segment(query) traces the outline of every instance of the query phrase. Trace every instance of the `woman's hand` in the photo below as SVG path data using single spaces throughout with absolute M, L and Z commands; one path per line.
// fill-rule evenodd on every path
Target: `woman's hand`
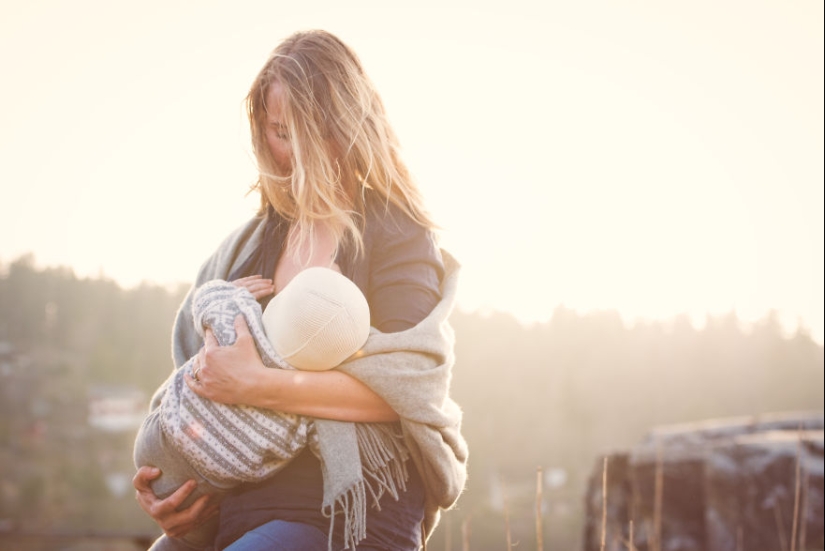
M 228 404 L 250 404 L 250 396 L 259 386 L 258 381 L 267 370 L 255 346 L 254 340 L 243 316 L 239 314 L 235 319 L 234 326 L 237 337 L 234 345 L 221 347 L 210 329 L 205 330 L 204 345 L 194 360 L 193 368 L 194 378 L 184 373 L 185 380 L 190 389 L 200 396 L 218 402 Z
M 161 475 L 161 471 L 154 467 L 143 466 L 139 468 L 133 479 L 133 485 L 136 490 L 136 498 L 140 506 L 147 514 L 153 518 L 167 536 L 178 538 L 184 536 L 194 528 L 215 515 L 219 509 L 217 504 L 210 503 L 208 495 L 201 496 L 188 508 L 178 511 L 180 506 L 196 487 L 195 481 L 191 480 L 183 485 L 171 495 L 165 499 L 158 498 L 151 489 L 150 482 Z

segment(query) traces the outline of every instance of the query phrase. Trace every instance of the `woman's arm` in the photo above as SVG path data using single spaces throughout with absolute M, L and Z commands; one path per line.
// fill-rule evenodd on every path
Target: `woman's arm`
M 398 420 L 398 416 L 383 399 L 364 384 L 352 377 L 336 370 L 316 372 L 267 368 L 262 362 L 243 316 L 238 316 L 235 321 L 237 339 L 233 345 L 221 347 L 209 329 L 205 333 L 204 346 L 196 357 L 193 369 L 198 375 L 197 382 L 185 374 L 187 384 L 198 395 L 221 403 L 250 405 L 288 413 L 352 422 L 388 422 Z

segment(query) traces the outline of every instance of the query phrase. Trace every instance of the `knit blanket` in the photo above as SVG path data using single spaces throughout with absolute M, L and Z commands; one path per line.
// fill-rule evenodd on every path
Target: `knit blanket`
M 438 522 L 441 510 L 453 507 L 466 483 L 468 450 L 461 432 L 462 411 L 449 395 L 450 380 L 454 360 L 454 335 L 448 320 L 455 303 L 460 265 L 448 252 L 442 251 L 445 273 L 441 286 L 442 299 L 427 317 L 414 327 L 402 332 L 384 334 L 374 329 L 361 352 L 337 368 L 363 382 L 385 399 L 401 418 L 401 434 L 395 433 L 387 423 L 353 423 L 315 419 L 310 430 L 317 432 L 317 443 L 324 479 L 324 512 L 335 522 L 336 512 L 342 512 L 345 525 L 345 544 L 352 547 L 366 535 L 366 494 L 377 500 L 385 491 L 395 495 L 405 488 L 406 461 L 411 458 L 420 474 L 426 490 L 424 529 L 425 537 L 429 537 Z M 195 288 L 211 279 L 226 278 L 252 254 L 260 244 L 266 220 L 256 218 L 232 233 L 203 265 L 193 288 L 182 305 L 183 314 L 192 307 Z M 190 323 L 180 323 L 187 318 L 180 314 L 174 332 L 173 353 L 177 365 L 182 366 L 201 344 L 202 338 Z M 163 396 L 157 392 L 153 405 Z
M 184 373 L 192 376 L 193 358 L 167 380 L 160 405 L 161 426 L 167 440 L 196 471 L 214 486 L 225 489 L 247 482 L 258 482 L 279 471 L 301 452 L 310 441 L 311 420 L 301 416 L 242 405 L 227 405 L 203 398 L 193 392 L 185 382 Z M 207 327 L 212 330 L 221 347 L 235 343 L 234 319 L 239 315 L 244 316 L 263 362 L 267 367 L 292 369 L 276 352 L 267 337 L 261 321 L 261 307 L 249 291 L 222 280 L 212 280 L 199 287 L 194 295 L 192 311 L 196 331 L 202 338 Z M 311 447 L 318 455 L 317 438 L 313 438 Z

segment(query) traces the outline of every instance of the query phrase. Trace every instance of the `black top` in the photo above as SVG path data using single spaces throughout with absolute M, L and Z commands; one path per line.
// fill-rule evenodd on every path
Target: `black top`
M 339 249 L 336 260 L 343 274 L 353 281 L 366 297 L 370 308 L 372 326 L 383 332 L 395 332 L 410 328 L 425 318 L 441 298 L 439 288 L 444 272 L 442 257 L 432 232 L 422 227 L 393 205 L 382 202 L 373 192 L 368 192 L 365 210 L 363 235 L 364 245 L 362 253 L 356 256 L 353 244 L 345 243 Z M 270 208 L 261 245 L 247 260 L 230 274 L 229 281 L 254 274 L 272 277 L 284 246 L 290 224 Z M 271 297 L 267 297 L 262 303 L 263 308 Z

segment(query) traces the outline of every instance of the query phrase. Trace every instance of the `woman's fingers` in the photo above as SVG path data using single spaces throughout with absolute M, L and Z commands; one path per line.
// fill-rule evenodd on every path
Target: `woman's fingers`
M 236 339 L 247 338 L 251 338 L 251 334 L 248 325 L 244 316 L 239 314 L 236 317 L 234 321 L 234 326 L 236 333 Z
M 184 484 L 170 496 L 164 499 L 158 498 L 151 489 L 150 482 L 161 474 L 158 468 L 144 466 L 139 468 L 133 479 L 133 485 L 136 490 L 136 499 L 143 510 L 149 514 L 167 535 L 173 537 L 182 537 L 207 518 L 214 515 L 217 504 L 211 503 L 210 496 L 206 495 L 200 497 L 188 508 L 182 510 L 178 509 L 195 489 L 197 485 L 194 480 L 190 480 Z
M 197 381 L 191 377 L 188 373 L 184 373 L 183 377 L 185 382 L 190 389 L 197 395 L 205 398 L 209 398 L 204 384 L 200 379 L 200 374 Z
M 141 492 L 152 491 L 151 488 L 150 481 L 160 476 L 161 472 L 157 467 L 142 466 L 137 471 L 133 479 L 133 487 L 135 487 L 136 491 Z
M 161 474 L 159 469 L 152 467 L 144 466 L 139 468 L 134 477 L 132 482 L 135 489 L 135 497 L 142 509 L 151 515 L 150 511 L 155 502 L 158 500 L 151 488 L 150 482 Z
M 236 279 L 231 282 L 234 284 L 241 284 L 245 282 L 258 280 L 262 279 L 262 275 L 258 274 L 247 276 L 240 278 Z
M 167 535 L 173 537 L 181 537 L 185 535 L 205 519 L 205 511 L 210 503 L 210 496 L 206 495 L 201 496 L 191 505 L 186 509 L 178 510 L 183 503 L 196 488 L 196 483 L 190 480 L 169 497 L 159 502 L 155 507 L 152 515 Z
M 205 353 L 206 347 L 202 347 L 198 354 L 194 357 L 192 367 L 192 376 L 186 371 L 184 371 L 183 376 L 185 382 L 190 389 L 196 394 L 202 397 L 208 397 L 206 394 L 206 386 L 204 383 L 204 378 L 206 374 L 203 370 L 205 363 Z
M 196 484 L 194 480 L 189 480 L 168 497 L 159 501 L 155 506 L 156 513 L 160 516 L 167 516 L 178 512 L 178 509 L 189 496 L 196 489 Z M 187 508 L 183 512 L 191 511 L 194 506 Z
M 205 344 L 193 361 L 193 372 L 197 369 L 197 380 L 187 371 L 183 375 L 187 386 L 198 396 L 226 404 L 242 404 L 251 387 L 255 385 L 257 380 L 255 371 L 265 367 L 258 352 L 246 321 L 243 315 L 238 315 L 233 322 L 237 337 L 234 344 L 220 347 L 210 329 L 205 331 Z
M 217 506 L 211 502 L 209 495 L 202 495 L 191 505 L 183 510 L 179 508 L 195 489 L 197 485 L 194 480 L 190 480 L 179 488 L 171 495 L 156 505 L 153 516 L 167 535 L 173 537 L 182 537 L 214 513 L 209 510 L 210 506 Z
M 169 526 L 163 530 L 168 536 L 180 538 L 184 536 L 192 530 L 217 514 L 220 507 L 205 495 L 199 498 L 188 508 L 178 513 L 174 524 Z
M 218 348 L 220 346 L 211 328 L 207 328 L 204 333 L 204 346 L 202 352 L 208 353 L 210 349 Z

